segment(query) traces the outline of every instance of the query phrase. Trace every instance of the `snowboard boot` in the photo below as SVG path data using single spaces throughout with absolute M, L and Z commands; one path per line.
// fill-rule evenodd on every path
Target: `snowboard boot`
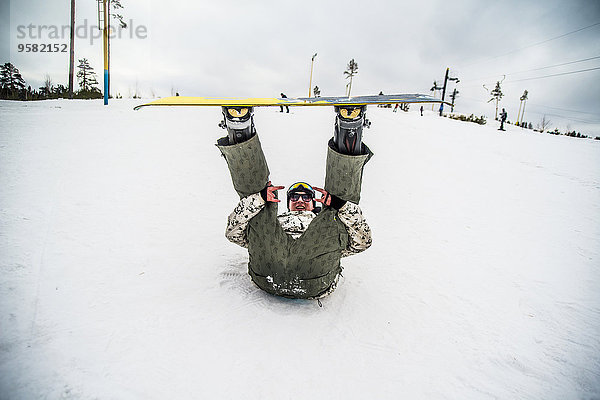
M 227 107 L 223 106 L 222 111 L 224 119 L 220 122 L 219 126 L 224 129 L 227 129 L 228 135 L 227 137 L 229 146 L 230 145 L 241 143 L 249 139 L 255 135 L 256 131 L 253 120 L 253 107 Z M 225 138 L 220 139 L 221 143 Z
M 366 118 L 366 105 L 360 106 L 335 106 L 336 117 L 333 141 L 335 148 L 339 153 L 349 155 L 359 155 L 364 154 L 362 143 L 362 133 L 363 127 L 370 127 L 370 123 Z

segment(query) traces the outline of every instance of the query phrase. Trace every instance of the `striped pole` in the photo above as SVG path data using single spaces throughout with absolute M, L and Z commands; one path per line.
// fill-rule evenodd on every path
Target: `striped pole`
M 312 56 L 311 63 L 311 67 L 309 85 L 309 93 L 308 97 L 310 98 L 312 95 L 312 83 L 313 67 L 315 58 L 317 55 L 317 53 L 316 53 Z
M 109 68 L 108 63 L 108 37 L 107 0 L 103 0 L 103 13 L 104 17 L 103 38 L 104 64 L 104 105 L 108 105 L 108 99 L 109 95 L 108 90 L 108 72 Z

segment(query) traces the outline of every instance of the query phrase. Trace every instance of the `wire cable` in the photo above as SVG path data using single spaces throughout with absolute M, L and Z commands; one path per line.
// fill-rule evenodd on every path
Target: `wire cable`
M 506 76 L 535 71 L 552 68 L 567 65 L 588 61 L 598 59 L 600 58 L 600 56 L 594 56 L 596 57 L 591 57 L 583 59 L 556 64 L 548 66 L 540 67 L 527 70 L 512 72 L 504 74 L 497 74 L 479 78 L 464 80 L 462 80 L 463 83 L 466 82 L 480 81 L 502 75 L 506 75 Z
M 527 49 L 533 47 L 555 40 L 559 39 L 572 34 L 591 28 L 595 26 L 600 25 L 600 21 L 596 23 L 592 24 L 564 34 L 539 42 L 517 49 L 511 51 L 500 55 L 494 56 L 484 60 L 478 61 L 462 66 L 462 68 L 466 68 L 476 64 L 489 61 Z
M 583 62 L 600 58 L 600 56 L 597 56 L 593 57 L 583 59 L 567 62 L 548 66 L 536 68 L 528 70 L 513 72 L 505 75 L 517 74 L 520 73 L 531 72 L 546 69 L 577 63 Z
M 540 112 L 531 110 L 527 112 L 529 113 L 527 114 L 533 114 L 551 116 L 560 118 L 569 121 L 576 122 L 593 125 L 600 124 L 600 121 L 596 120 L 595 121 L 582 119 L 577 117 L 567 116 L 556 114 L 545 112 Z
M 533 105 L 536 107 L 541 107 L 551 109 L 568 112 L 573 112 L 582 114 L 586 114 L 594 116 L 598 116 L 598 113 L 588 112 L 576 110 L 560 108 L 556 107 L 538 104 L 537 103 Z
M 514 80 L 512 79 L 507 79 L 503 84 L 508 84 L 526 81 L 542 79 L 552 77 L 562 76 L 574 74 L 591 71 L 600 70 L 600 67 L 596 67 L 594 68 L 584 69 L 582 70 L 572 71 L 561 73 L 547 75 Z M 479 83 L 475 84 L 462 86 L 463 89 L 468 88 L 479 86 Z M 500 76 L 500 75 L 504 76 L 507 74 L 500 74 L 492 76 L 494 77 Z M 481 78 L 480 81 L 484 79 L 485 78 Z
M 561 73 L 554 74 L 537 77 L 534 77 L 516 80 L 509 80 L 505 83 L 512 83 L 525 81 L 541 79 L 551 77 L 567 75 L 579 73 L 592 71 L 596 70 L 600 70 L 600 66 L 595 68 L 585 69 L 583 70 L 573 71 Z

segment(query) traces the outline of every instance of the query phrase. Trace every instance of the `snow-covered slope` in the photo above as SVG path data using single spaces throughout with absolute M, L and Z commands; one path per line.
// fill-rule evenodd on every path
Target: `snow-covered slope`
M 220 134 L 218 108 L 178 108 L 133 110 L 131 101 L 113 101 L 109 108 L 92 101 L 48 101 L 34 103 L 0 102 L 0 399 L 198 399 L 202 398 L 477 399 L 599 399 L 600 395 L 600 142 L 532 133 L 509 125 L 504 134 L 493 121 L 484 126 L 437 117 L 370 107 L 368 115 L 373 123 L 365 139 L 376 155 L 365 168 L 361 206 L 374 232 L 374 245 L 366 252 L 343 260 L 344 277 L 338 289 L 319 306 L 316 302 L 275 298 L 255 288 L 246 273 L 247 252 L 224 239 L 225 219 L 237 202 L 224 161 L 213 144 Z M 275 184 L 287 185 L 301 179 L 322 186 L 327 142 L 333 128 L 333 111 L 328 108 L 292 109 L 291 115 L 258 108 L 255 119 Z

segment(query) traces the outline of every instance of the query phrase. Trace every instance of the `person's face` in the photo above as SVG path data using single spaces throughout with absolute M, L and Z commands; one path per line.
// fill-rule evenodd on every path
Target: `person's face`
M 314 207 L 313 202 L 313 198 L 311 194 L 303 192 L 295 192 L 290 197 L 290 211 L 313 211 Z

